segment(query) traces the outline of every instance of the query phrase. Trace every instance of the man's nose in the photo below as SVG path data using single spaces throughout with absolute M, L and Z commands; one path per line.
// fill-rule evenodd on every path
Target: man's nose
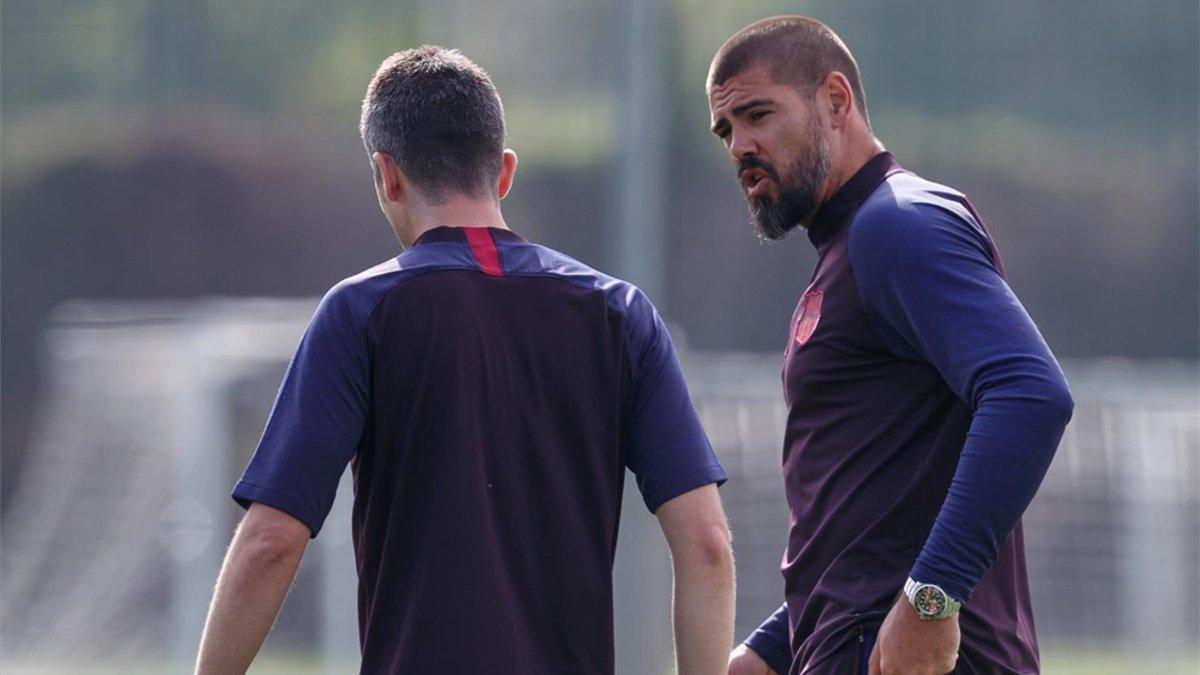
M 736 131 L 730 132 L 732 133 L 729 149 L 733 162 L 737 164 L 747 157 L 756 154 L 758 148 L 748 133 Z

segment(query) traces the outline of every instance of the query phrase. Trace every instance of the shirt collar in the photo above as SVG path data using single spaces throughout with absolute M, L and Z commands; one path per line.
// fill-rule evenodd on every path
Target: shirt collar
M 466 243 L 466 238 L 462 226 L 438 226 L 427 231 L 418 237 L 412 245 L 414 247 L 425 244 L 443 242 L 453 242 Z M 488 227 L 493 239 L 497 243 L 528 243 L 524 238 L 510 230 L 498 228 Z
M 820 248 L 831 239 L 843 227 L 847 220 L 884 179 L 893 174 L 904 170 L 891 153 L 884 151 L 871 158 L 849 179 L 841 186 L 835 194 L 819 207 L 808 228 L 807 233 L 814 246 Z

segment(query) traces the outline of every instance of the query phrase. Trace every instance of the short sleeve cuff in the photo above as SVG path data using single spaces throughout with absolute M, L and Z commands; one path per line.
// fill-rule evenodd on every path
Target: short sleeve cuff
M 243 509 L 249 509 L 250 505 L 255 502 L 263 504 L 284 512 L 300 521 L 310 529 L 312 538 L 316 537 L 324 521 L 324 516 L 307 504 L 289 495 L 274 489 L 254 484 L 240 479 L 235 486 L 231 496 Z
M 670 483 L 659 484 L 655 483 L 648 483 L 642 487 L 643 497 L 649 511 L 653 514 L 663 504 L 680 495 L 708 484 L 715 483 L 719 488 L 727 479 L 727 474 L 720 464 L 716 463 L 690 473 Z

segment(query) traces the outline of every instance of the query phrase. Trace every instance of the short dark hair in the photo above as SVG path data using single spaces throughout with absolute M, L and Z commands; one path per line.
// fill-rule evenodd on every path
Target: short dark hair
M 844 42 L 828 27 L 819 21 L 804 16 L 777 16 L 761 20 L 742 29 L 723 44 L 714 57 L 710 68 L 707 85 L 710 89 L 760 63 L 768 64 L 775 82 L 795 85 L 805 97 L 811 98 L 819 86 L 832 71 L 840 72 L 847 78 L 858 109 L 869 124 L 865 96 L 857 63 Z
M 442 202 L 449 191 L 479 198 L 491 192 L 501 169 L 505 137 L 505 125 L 501 100 L 488 74 L 457 50 L 430 45 L 395 53 L 383 60 L 368 87 L 362 108 L 360 132 L 368 153 L 380 152 L 391 156 L 410 180 L 433 201 Z

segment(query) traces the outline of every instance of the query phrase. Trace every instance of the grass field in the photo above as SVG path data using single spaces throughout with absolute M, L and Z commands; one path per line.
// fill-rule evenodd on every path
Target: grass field
M 1183 655 L 1171 658 L 1156 658 L 1124 653 L 1109 653 L 1094 651 L 1060 649 L 1044 650 L 1042 659 L 1043 671 L 1046 675 L 1129 675 L 1136 674 L 1171 675 L 1200 675 L 1200 653 L 1194 652 L 1190 655 Z
M 1128 675 L 1136 673 L 1151 673 L 1155 675 L 1197 675 L 1200 671 L 1200 654 L 1165 659 L 1143 658 L 1127 654 L 1057 648 L 1043 651 L 1043 674 L 1048 675 Z M 5 659 L 0 665 L 3 675 L 64 675 L 85 672 L 94 675 L 158 675 L 187 672 L 182 668 L 174 668 L 168 661 L 153 661 L 98 663 L 94 662 L 12 661 Z M 356 673 L 357 664 L 349 663 L 343 668 L 327 671 L 321 661 L 308 655 L 275 656 L 258 660 L 248 672 L 252 675 L 325 675 L 329 672 Z

